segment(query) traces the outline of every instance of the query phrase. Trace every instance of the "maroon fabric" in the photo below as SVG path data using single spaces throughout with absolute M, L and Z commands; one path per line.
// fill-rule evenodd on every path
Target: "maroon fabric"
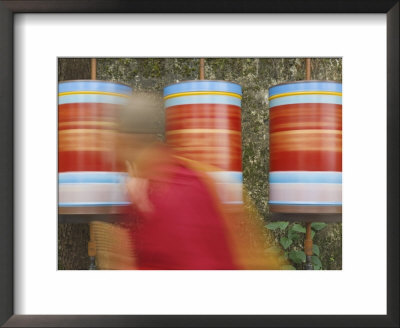
M 149 199 L 154 209 L 147 213 L 140 213 L 140 217 L 134 237 L 138 269 L 158 269 L 162 270 L 177 269 L 199 270 L 238 269 L 234 262 L 231 250 L 228 243 L 227 232 L 222 219 L 206 186 L 194 171 L 177 163 L 164 164 L 159 164 L 155 171 L 157 178 L 150 178 L 149 189 Z

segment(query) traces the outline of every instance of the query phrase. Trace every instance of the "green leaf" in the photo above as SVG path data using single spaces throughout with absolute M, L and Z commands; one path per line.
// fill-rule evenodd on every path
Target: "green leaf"
M 301 225 L 296 223 L 296 225 L 295 223 L 292 227 L 292 230 L 300 233 L 306 233 L 306 228 Z
M 311 232 L 311 239 L 313 239 L 315 235 L 315 231 L 313 229 Z
M 299 234 L 298 234 L 294 231 L 290 229 L 288 232 L 288 238 L 292 240 L 299 240 L 300 238 Z
M 323 268 L 321 266 L 313 265 L 313 269 L 316 270 L 320 270 Z
M 313 244 L 312 248 L 313 252 L 313 254 L 317 255 L 318 256 L 320 255 L 320 251 L 318 245 Z
M 286 249 L 292 244 L 292 240 L 286 237 L 282 237 L 281 239 L 280 237 L 280 243 L 284 249 Z
M 315 266 L 322 268 L 322 264 L 318 256 L 312 256 L 311 259 L 312 264 Z
M 296 268 L 294 266 L 290 265 L 284 265 L 283 267 L 282 265 L 282 270 L 296 270 Z
M 280 228 L 281 230 L 285 230 L 289 224 L 289 222 L 279 222 L 280 224 Z
M 277 230 L 275 229 L 285 230 L 289 223 L 290 222 L 272 222 L 264 226 L 270 230 Z
M 295 263 L 299 264 L 300 263 L 304 263 L 306 260 L 306 256 L 304 252 L 305 251 L 291 251 L 289 254 L 289 258 Z
M 311 225 L 312 229 L 316 230 L 317 231 L 324 229 L 327 225 L 326 223 L 320 222 L 313 222 Z

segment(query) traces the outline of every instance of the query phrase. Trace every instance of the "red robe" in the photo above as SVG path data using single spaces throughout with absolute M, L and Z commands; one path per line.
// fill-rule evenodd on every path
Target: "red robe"
M 228 233 L 222 216 L 218 209 L 217 202 L 199 173 L 187 167 L 178 160 L 174 160 L 170 153 L 164 149 L 160 153 L 166 161 L 158 162 L 152 162 L 151 172 L 148 176 L 148 198 L 152 206 L 152 210 L 148 212 L 139 212 L 139 218 L 136 230 L 134 234 L 136 261 L 138 269 L 175 270 L 216 270 L 221 269 L 226 270 L 239 269 L 234 262 L 234 257 L 228 241 Z

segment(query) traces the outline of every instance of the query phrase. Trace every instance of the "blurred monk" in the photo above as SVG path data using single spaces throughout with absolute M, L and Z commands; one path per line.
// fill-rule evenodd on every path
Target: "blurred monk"
M 136 262 L 138 269 L 169 269 L 176 270 L 187 269 L 191 270 L 206 269 L 210 270 L 223 269 L 237 269 L 228 241 L 227 232 L 212 195 L 208 191 L 206 186 L 196 172 L 188 167 L 185 163 L 174 156 L 170 148 L 157 140 L 158 129 L 152 116 L 158 109 L 151 95 L 142 95 L 133 98 L 131 103 L 121 115 L 119 143 L 119 157 L 125 161 L 130 178 L 127 185 L 132 204 L 137 211 L 138 221 L 134 233 L 134 237 Z
M 227 207 L 222 205 L 218 199 L 212 182 L 206 175 L 207 168 L 200 163 L 175 156 L 174 151 L 158 140 L 157 135 L 163 133 L 157 124 L 156 116 L 162 109 L 152 95 L 140 94 L 133 97 L 128 107 L 121 113 L 119 131 L 118 158 L 125 163 L 129 176 L 127 186 L 132 205 L 136 212 L 137 224 L 132 232 L 134 243 L 137 269 L 154 270 L 224 270 L 247 269 L 279 269 L 277 258 L 265 255 L 265 246 L 262 225 L 250 221 L 241 205 Z M 246 228 L 244 234 L 239 230 L 243 228 L 243 221 Z

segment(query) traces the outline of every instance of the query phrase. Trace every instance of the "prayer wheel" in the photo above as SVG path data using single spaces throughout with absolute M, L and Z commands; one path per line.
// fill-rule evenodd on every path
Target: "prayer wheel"
M 231 82 L 221 81 L 198 80 L 196 81 L 186 81 L 164 87 L 164 97 L 166 113 L 166 142 L 173 147 L 177 155 L 204 164 L 210 175 L 216 182 L 220 199 L 225 203 L 242 203 L 242 168 L 241 145 L 241 106 L 242 90 L 240 85 Z
M 115 150 L 117 121 L 120 108 L 126 103 L 128 97 L 132 92 L 131 87 L 118 83 L 92 80 L 60 81 L 58 93 L 58 137 L 59 207 L 59 214 L 88 214 L 111 213 L 118 211 L 119 206 L 128 204 L 124 186 L 125 175 L 117 161 Z
M 269 184 L 269 203 L 271 212 L 282 213 L 320 214 L 323 215 L 336 214 L 337 221 L 341 220 L 342 206 L 342 83 L 327 81 L 299 81 L 276 85 L 269 89 L 270 125 L 270 161 Z

